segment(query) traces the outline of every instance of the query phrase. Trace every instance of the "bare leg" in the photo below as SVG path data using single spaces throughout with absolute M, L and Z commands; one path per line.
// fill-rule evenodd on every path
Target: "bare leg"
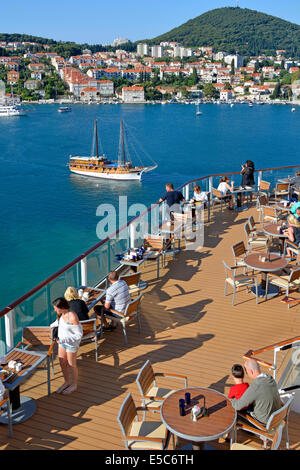
M 63 385 L 57 389 L 56 393 L 60 393 L 66 388 L 70 385 L 69 376 L 68 364 L 67 357 L 67 353 L 65 348 L 61 347 L 59 347 L 58 352 L 59 360 L 61 368 L 64 378 L 65 381 Z
M 71 393 L 77 389 L 78 378 L 77 357 L 77 352 L 71 352 L 67 351 L 66 353 L 67 357 L 67 362 L 69 370 L 70 368 L 71 373 L 72 381 L 71 385 L 62 392 L 63 394 L 67 394 Z

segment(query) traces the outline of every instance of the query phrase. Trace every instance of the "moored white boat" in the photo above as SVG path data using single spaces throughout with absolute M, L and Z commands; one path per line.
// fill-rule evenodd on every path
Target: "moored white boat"
M 26 113 L 20 106 L 14 105 L 0 104 L 0 117 L 7 117 L 22 116 L 26 115 Z

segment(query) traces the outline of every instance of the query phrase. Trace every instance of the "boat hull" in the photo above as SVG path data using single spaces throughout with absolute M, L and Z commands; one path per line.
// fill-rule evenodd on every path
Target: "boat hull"
M 115 174 L 103 172 L 89 171 L 84 171 L 72 169 L 70 167 L 70 171 L 76 174 L 91 177 L 99 178 L 108 180 L 129 181 L 140 181 L 144 172 L 143 170 L 138 172 L 124 173 L 119 173 Z

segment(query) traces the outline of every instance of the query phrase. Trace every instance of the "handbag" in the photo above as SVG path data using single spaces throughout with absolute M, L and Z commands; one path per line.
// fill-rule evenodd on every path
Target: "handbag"
M 57 340 L 58 338 L 58 326 L 56 326 L 52 328 L 52 338 L 53 340 Z

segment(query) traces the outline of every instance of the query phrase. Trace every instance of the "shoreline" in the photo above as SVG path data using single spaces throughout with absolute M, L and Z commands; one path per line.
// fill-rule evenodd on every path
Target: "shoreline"
M 40 105 L 51 104 L 61 105 L 65 104 L 74 105 L 145 105 L 149 104 L 153 105 L 178 104 L 188 104 L 193 105 L 198 104 L 198 100 L 184 101 L 146 101 L 137 103 L 125 103 L 117 101 L 115 102 L 86 102 L 63 100 L 56 101 L 52 100 L 48 100 L 28 101 L 24 100 L 19 104 L 36 104 Z M 224 105 L 233 104 L 240 104 L 247 105 L 251 104 L 256 105 L 285 105 L 300 106 L 300 100 L 292 101 L 247 101 L 241 101 L 231 100 L 227 101 L 215 100 L 201 100 L 200 98 L 199 104 L 215 104 L 219 105 L 226 104 Z

